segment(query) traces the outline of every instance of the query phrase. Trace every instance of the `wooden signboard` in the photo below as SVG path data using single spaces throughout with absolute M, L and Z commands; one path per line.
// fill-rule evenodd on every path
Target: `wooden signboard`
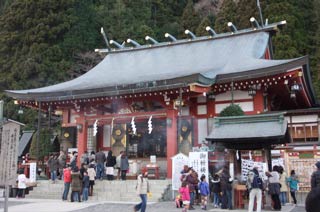
M 13 185 L 16 183 L 17 175 L 17 170 L 18 150 L 19 138 L 20 126 L 17 122 L 11 121 L 6 121 L 2 126 L 1 146 L 0 153 L 0 185 Z

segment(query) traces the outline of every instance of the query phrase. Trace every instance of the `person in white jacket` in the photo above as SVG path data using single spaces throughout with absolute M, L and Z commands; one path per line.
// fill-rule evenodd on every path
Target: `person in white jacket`
M 27 186 L 26 184 L 27 182 L 27 178 L 24 173 L 24 170 L 19 170 L 19 174 L 17 179 L 18 185 L 18 189 L 16 198 L 24 198 L 24 193 Z
M 147 193 L 149 193 L 150 189 L 148 178 L 148 174 L 147 169 L 143 169 L 141 174 L 137 177 L 137 182 L 136 189 L 137 193 L 140 197 L 141 198 L 141 202 L 138 204 L 134 206 L 134 211 L 138 211 L 141 210 L 141 212 L 145 212 L 146 211 L 147 201 Z

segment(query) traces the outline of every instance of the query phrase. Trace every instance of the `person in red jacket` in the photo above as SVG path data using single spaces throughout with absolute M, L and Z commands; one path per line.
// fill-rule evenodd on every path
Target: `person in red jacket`
M 63 170 L 63 175 L 64 185 L 64 189 L 62 199 L 64 201 L 68 200 L 67 199 L 70 187 L 71 179 L 71 169 L 70 165 L 66 165 L 66 166 Z
M 179 192 L 181 196 L 181 198 L 183 202 L 184 207 L 183 212 L 184 212 L 188 211 L 190 203 L 190 195 L 189 186 L 187 182 L 185 181 L 183 181 L 181 186 L 179 190 Z

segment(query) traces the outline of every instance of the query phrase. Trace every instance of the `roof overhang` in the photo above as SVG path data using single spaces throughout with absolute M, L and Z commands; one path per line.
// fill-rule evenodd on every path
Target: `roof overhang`
M 212 131 L 206 139 L 211 142 L 221 144 L 229 149 L 245 150 L 246 149 L 259 149 L 270 148 L 275 145 L 288 143 L 292 140 L 288 129 L 286 120 L 284 118 L 284 113 L 278 113 L 276 114 L 267 114 L 246 116 L 222 117 L 215 118 L 215 125 Z

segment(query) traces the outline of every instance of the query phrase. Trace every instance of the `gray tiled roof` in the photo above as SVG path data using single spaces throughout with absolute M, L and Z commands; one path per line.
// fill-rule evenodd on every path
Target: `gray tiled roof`
M 287 126 L 287 122 L 284 118 L 284 114 L 272 113 L 273 114 L 252 115 L 248 116 L 226 117 L 219 117 L 215 118 L 215 125 L 211 132 L 206 139 L 215 142 L 222 142 L 228 145 L 245 144 L 250 144 L 251 141 L 252 148 L 258 146 L 265 146 L 276 143 L 287 143 L 291 142 L 291 140 Z M 263 143 L 268 142 L 270 143 Z
M 190 83 L 199 83 L 205 85 L 212 85 L 217 78 L 226 74 L 238 73 L 250 71 L 257 71 L 260 69 L 274 67 L 296 61 L 298 59 L 286 60 L 268 60 L 262 59 L 268 45 L 269 37 L 269 33 L 262 31 L 253 31 L 249 33 L 237 34 L 213 39 L 207 37 L 193 41 L 180 42 L 173 44 L 161 45 L 149 48 L 143 48 L 126 51 L 111 52 L 100 63 L 85 74 L 75 79 L 54 85 L 40 88 L 25 90 L 6 91 L 8 95 L 19 99 L 26 99 L 48 101 L 56 99 L 65 99 L 82 98 L 86 95 L 90 96 L 109 95 L 115 95 L 114 91 L 123 91 L 125 86 L 131 85 L 135 86 L 140 83 L 146 82 L 150 82 L 154 85 L 152 89 L 162 89 L 157 85 L 168 86 L 173 86 L 178 84 L 186 86 Z M 138 87 L 135 92 L 140 92 Z

